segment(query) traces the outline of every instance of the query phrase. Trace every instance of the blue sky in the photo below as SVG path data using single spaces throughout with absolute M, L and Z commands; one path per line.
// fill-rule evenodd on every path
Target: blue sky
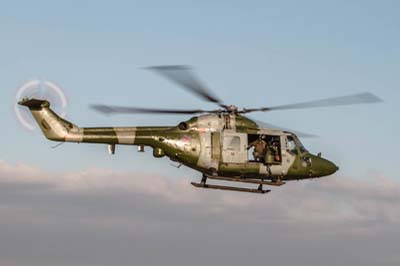
M 56 169 L 77 169 L 99 164 L 114 167 L 141 169 L 150 165 L 152 169 L 159 168 L 174 175 L 178 171 L 168 168 L 168 162 L 154 161 L 150 155 L 137 155 L 129 148 L 120 148 L 119 154 L 113 159 L 99 152 L 107 148 L 87 145 L 65 145 L 56 150 L 50 150 L 48 141 L 41 137 L 37 131 L 32 134 L 23 130 L 16 122 L 12 110 L 16 88 L 26 80 L 38 77 L 56 81 L 64 88 L 69 99 L 68 118 L 80 126 L 174 124 L 188 117 L 133 116 L 129 117 L 102 117 L 88 109 L 89 103 L 100 103 L 151 106 L 212 107 L 157 76 L 142 69 L 144 66 L 166 64 L 188 64 L 196 67 L 199 76 L 225 101 L 241 106 L 265 106 L 367 91 L 373 92 L 386 101 L 382 105 L 280 112 L 254 115 L 257 119 L 295 129 L 320 135 L 319 139 L 303 140 L 311 151 L 320 151 L 340 165 L 343 173 L 361 176 L 369 170 L 379 171 L 392 176 L 399 176 L 396 162 L 399 145 L 396 139 L 400 129 L 397 122 L 399 91 L 398 69 L 400 61 L 398 3 L 394 1 L 301 1 L 255 1 L 249 2 L 203 1 L 199 2 L 177 1 L 160 2 L 152 1 L 72 1 L 61 3 L 50 1 L 14 1 L 3 6 L 0 12 L 1 51 L 0 55 L 2 123 L 7 137 L 1 140 L 5 159 L 12 161 L 24 161 Z M 59 164 L 59 157 L 65 158 L 63 164 Z
M 210 258 L 218 265 L 260 265 L 266 261 L 278 265 L 399 265 L 398 247 L 400 216 L 400 171 L 398 166 L 400 95 L 400 32 L 399 1 L 98 1 L 37 1 L 3 1 L 0 10 L 0 120 L 2 127 L 0 163 L 0 264 L 5 266 L 26 265 L 106 265 L 115 266 L 136 263 L 140 265 L 201 265 Z M 369 91 L 384 99 L 384 104 L 253 114 L 255 119 L 316 135 L 320 138 L 302 140 L 311 152 L 320 152 L 341 167 L 334 176 L 316 180 L 291 183 L 275 189 L 266 197 L 237 193 L 196 190 L 188 184 L 200 174 L 186 168 L 174 169 L 167 159 L 153 159 L 150 149 L 146 154 L 138 154 L 135 147 L 117 147 L 116 156 L 108 156 L 106 145 L 65 144 L 55 149 L 49 148 L 54 144 L 45 139 L 39 131 L 27 131 L 18 123 L 13 110 L 17 88 L 27 80 L 38 78 L 54 81 L 63 87 L 68 99 L 68 119 L 80 126 L 175 125 L 189 116 L 101 116 L 88 108 L 88 104 L 97 103 L 150 107 L 215 108 L 142 67 L 165 64 L 182 64 L 194 66 L 198 75 L 224 102 L 246 107 L 276 105 Z

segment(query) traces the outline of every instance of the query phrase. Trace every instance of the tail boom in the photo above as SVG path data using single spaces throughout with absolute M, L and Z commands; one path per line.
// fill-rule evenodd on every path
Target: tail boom
M 135 143 L 137 127 L 109 127 L 87 128 L 81 128 L 66 120 L 58 116 L 50 107 L 50 103 L 46 100 L 30 99 L 24 99 L 18 103 L 29 108 L 33 116 L 47 139 L 60 142 L 93 143 L 118 144 L 134 145 Z

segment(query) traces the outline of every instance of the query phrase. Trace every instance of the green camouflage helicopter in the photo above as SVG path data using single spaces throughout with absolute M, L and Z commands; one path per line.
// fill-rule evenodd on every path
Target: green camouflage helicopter
M 46 99 L 24 98 L 18 104 L 28 107 L 46 137 L 52 141 L 65 142 L 107 144 L 112 155 L 115 151 L 115 145 L 138 145 L 138 151 L 143 152 L 146 145 L 152 147 L 154 157 L 159 158 L 166 156 L 180 165 L 184 165 L 203 173 L 200 183 L 192 182 L 194 187 L 257 193 L 266 193 L 271 191 L 263 188 L 264 185 L 281 186 L 287 181 L 321 177 L 331 175 L 339 169 L 335 164 L 321 157 L 321 154 L 315 155 L 307 151 L 300 141 L 296 133 L 247 118 L 245 114 L 258 111 L 265 112 L 277 110 L 284 110 L 381 102 L 379 98 L 369 93 L 364 93 L 293 104 L 259 108 L 241 109 L 233 105 L 226 105 L 209 91 L 195 76 L 189 67 L 183 66 L 158 66 L 149 68 L 181 86 L 198 96 L 219 106 L 217 110 L 187 110 L 157 109 L 99 105 L 92 105 L 93 109 L 105 114 L 171 114 L 198 115 L 175 126 L 163 127 L 106 127 L 84 128 L 67 121 L 56 114 L 50 107 L 50 103 Z M 241 187 L 211 184 L 206 183 L 208 179 L 256 184 L 256 188 Z

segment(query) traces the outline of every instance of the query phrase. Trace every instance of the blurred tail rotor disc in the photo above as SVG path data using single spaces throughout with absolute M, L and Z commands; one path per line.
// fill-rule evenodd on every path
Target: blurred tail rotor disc
M 21 85 L 17 90 L 14 108 L 14 110 L 17 119 L 22 126 L 31 131 L 36 128 L 36 123 L 33 118 L 28 109 L 21 107 L 16 103 L 25 97 L 32 98 L 47 100 L 51 103 L 52 109 L 59 113 L 61 117 L 65 118 L 67 105 L 68 105 L 67 98 L 62 88 L 54 82 L 46 80 L 37 79 L 33 80 L 30 80 Z

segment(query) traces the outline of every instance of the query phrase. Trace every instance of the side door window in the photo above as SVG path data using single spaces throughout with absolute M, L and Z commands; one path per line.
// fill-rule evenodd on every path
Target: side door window
M 233 152 L 239 152 L 240 150 L 240 137 L 238 136 L 227 136 L 226 141 L 226 145 L 227 143 L 226 149 Z
M 223 142 L 223 149 L 222 156 L 223 162 L 230 163 L 245 163 L 247 159 L 247 151 L 245 146 L 243 146 L 247 143 L 246 134 L 234 133 L 224 133 Z

